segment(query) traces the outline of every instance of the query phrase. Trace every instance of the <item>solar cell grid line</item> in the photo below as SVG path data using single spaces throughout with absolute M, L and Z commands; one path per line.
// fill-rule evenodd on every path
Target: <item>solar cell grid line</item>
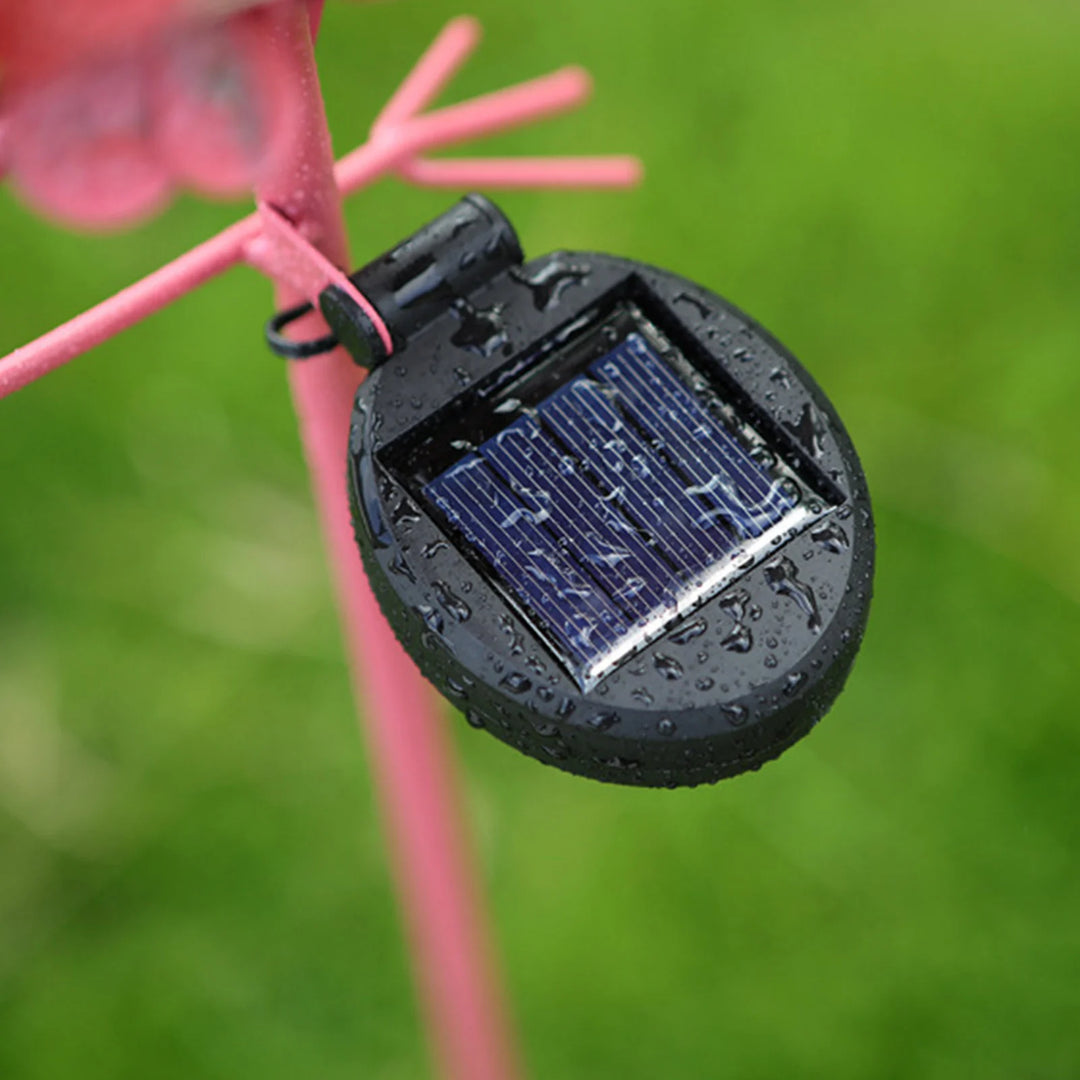
M 597 582 L 612 601 L 630 621 L 641 619 L 643 604 L 650 609 L 664 602 L 664 580 L 655 576 L 654 567 L 639 556 L 647 550 L 641 544 L 637 552 L 628 550 L 626 543 L 634 544 L 630 532 L 615 533 L 613 523 L 598 514 L 595 505 L 567 499 L 567 476 L 556 467 L 547 477 L 539 476 L 526 464 L 527 454 L 507 447 L 510 442 L 528 442 L 528 437 L 519 430 L 508 429 L 479 449 L 517 495 L 532 510 L 545 512 L 544 528 L 552 533 L 556 545 L 588 576 Z M 537 483 L 545 485 L 544 498 L 537 495 Z M 627 576 L 643 570 L 648 576 Z M 671 579 L 671 571 L 665 568 L 665 578 Z
M 682 572 L 693 574 L 712 562 L 728 543 L 718 528 L 706 530 L 690 516 L 686 493 L 671 477 L 669 469 L 624 422 L 592 381 L 581 377 L 555 393 L 538 407 L 541 419 L 608 489 L 607 499 L 615 499 L 666 549 Z
M 679 384 L 676 393 L 667 394 L 660 409 L 650 408 L 650 400 L 673 385 L 675 377 L 658 359 L 630 353 L 603 365 L 603 370 L 623 391 L 628 409 L 636 421 L 682 452 L 682 459 L 676 463 L 696 485 L 692 490 L 720 508 L 747 539 L 752 539 L 778 520 L 793 503 L 776 482 L 750 455 L 746 449 Z
M 467 534 L 503 576 L 513 582 L 520 597 L 538 614 L 570 657 L 579 663 L 587 663 L 597 649 L 605 651 L 623 634 L 625 627 L 605 601 L 549 548 L 546 539 L 505 495 L 477 475 L 479 458 L 467 463 L 469 483 L 459 484 L 466 471 L 442 478 L 444 493 L 430 492 L 434 500 Z M 496 509 L 493 517 L 486 508 L 489 504 Z M 589 640 L 599 636 L 599 644 Z
M 481 458 L 472 453 L 425 486 L 425 494 L 455 523 L 542 619 L 569 654 L 578 664 L 588 664 L 596 654 L 608 651 L 629 630 L 619 613 L 552 547 L 550 539 L 535 525 L 530 511 L 502 490 L 494 473 Z
M 682 549 L 682 560 L 674 560 L 680 569 L 696 570 L 710 562 L 723 549 L 723 541 L 716 536 L 722 528 L 703 517 L 696 502 L 672 473 L 670 468 L 627 423 L 595 381 L 583 376 L 567 387 L 567 395 L 577 407 L 570 421 L 577 420 L 587 433 L 587 440 L 594 448 L 594 453 L 584 461 L 587 466 L 598 472 L 597 461 L 609 468 L 608 481 L 620 487 L 622 497 L 633 491 L 637 506 L 648 508 L 653 518 L 645 526 L 661 547 L 674 551 Z M 632 514 L 634 505 L 626 500 Z
M 761 497 L 768 493 L 771 478 L 767 477 L 725 426 L 709 413 L 664 361 L 655 355 L 640 335 L 632 335 L 624 344 L 592 365 L 604 379 L 619 389 L 628 402 L 640 408 L 643 420 L 655 414 L 651 406 L 656 401 L 672 419 L 679 419 L 692 439 L 697 435 L 708 436 L 716 440 L 733 457 L 729 460 L 712 453 L 718 465 L 732 474 L 732 478 L 749 493 Z
M 640 334 L 632 334 L 620 349 L 616 351 L 624 361 L 623 369 L 631 376 L 636 376 L 640 384 L 646 389 L 651 385 L 662 392 L 669 405 L 681 407 L 690 423 L 698 422 L 740 460 L 746 459 L 746 470 L 740 470 L 748 486 L 763 495 L 768 489 L 767 477 L 753 459 L 748 459 L 746 450 L 725 425 L 710 413 L 669 365 L 663 361 Z
M 679 465 L 706 498 L 726 513 L 750 540 L 778 519 L 793 504 L 772 478 L 755 462 L 743 446 L 693 397 L 676 375 L 638 339 L 593 363 L 592 370 L 620 390 L 620 402 L 636 422 L 668 444 Z M 726 492 L 722 486 L 724 476 L 737 488 Z
M 552 514 L 566 521 L 566 530 L 573 534 L 575 517 L 595 535 L 608 535 L 607 543 L 624 548 L 634 568 L 645 574 L 654 601 L 658 603 L 673 599 L 674 564 L 654 544 L 648 543 L 634 523 L 615 506 L 601 498 L 600 491 L 581 471 L 581 461 L 568 454 L 564 454 L 535 418 L 524 417 L 506 430 L 519 432 L 523 437 L 521 455 L 499 455 L 501 465 L 523 485 L 523 497 L 528 497 L 528 486 L 533 476 L 540 483 L 546 483 Z M 613 564 L 600 554 L 602 563 Z
M 648 547 L 625 518 L 626 527 L 618 531 L 612 516 L 618 512 L 608 507 L 606 515 L 597 490 L 580 476 L 574 462 L 569 468 L 534 418 L 524 416 L 479 447 L 480 453 L 507 481 L 516 495 L 534 510 L 547 510 L 551 518 L 546 523 L 574 545 L 566 552 L 603 586 L 606 592 L 631 620 L 641 619 L 646 611 L 673 601 L 672 570 L 655 550 Z M 628 574 L 637 574 L 643 585 L 631 595 L 627 595 Z
M 758 478 L 764 475 L 744 449 L 728 438 L 731 456 L 726 455 L 714 444 L 720 441 L 719 428 L 697 423 L 697 416 L 681 414 L 668 400 L 654 407 L 651 403 L 658 391 L 654 388 L 641 388 L 633 385 L 633 376 L 617 370 L 614 360 L 601 368 L 623 392 L 620 402 L 631 419 L 648 435 L 658 438 L 673 460 L 673 466 L 690 482 L 686 492 L 701 499 L 701 513 L 705 519 L 724 518 L 743 539 L 753 539 L 779 518 L 790 503 L 772 478 L 768 487 Z M 752 467 L 757 474 L 751 481 L 746 474 Z

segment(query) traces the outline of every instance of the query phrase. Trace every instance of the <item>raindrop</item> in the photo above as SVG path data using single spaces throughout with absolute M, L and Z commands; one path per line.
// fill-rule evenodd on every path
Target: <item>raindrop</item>
M 460 597 L 456 595 L 444 581 L 434 581 L 433 586 L 440 604 L 457 622 L 465 622 L 471 617 L 471 609 Z
M 518 672 L 511 672 L 504 676 L 500 683 L 514 694 L 521 694 L 525 693 L 532 688 L 532 682 L 525 674 Z
M 682 677 L 684 670 L 682 666 L 675 658 L 660 654 L 654 657 L 654 668 L 666 679 L 674 681 Z

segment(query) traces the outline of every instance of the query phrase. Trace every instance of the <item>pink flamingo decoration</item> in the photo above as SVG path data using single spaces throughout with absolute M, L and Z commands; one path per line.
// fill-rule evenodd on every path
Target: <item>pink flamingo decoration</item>
M 33 202 L 67 219 L 96 224 L 121 223 L 160 207 L 177 181 L 224 191 L 248 179 L 257 197 L 258 210 L 97 306 L 0 360 L 0 396 L 10 395 L 238 263 L 248 263 L 273 279 L 280 308 L 313 298 L 331 281 L 348 287 L 349 259 L 340 199 L 387 174 L 433 187 L 625 187 L 639 180 L 640 164 L 630 157 L 438 160 L 433 151 L 553 115 L 581 104 L 591 89 L 587 73 L 574 67 L 456 105 L 425 111 L 479 43 L 479 24 L 467 17 L 448 24 L 378 116 L 368 141 L 334 165 L 312 47 L 322 3 L 281 0 L 199 29 L 199 34 L 229 33 L 253 72 L 253 84 L 287 114 L 254 159 L 232 154 L 218 174 L 208 164 L 214 153 L 178 169 L 176 148 L 202 107 L 198 102 L 167 100 L 153 149 L 125 142 L 119 150 L 139 167 L 135 197 L 125 203 L 95 171 L 94 149 L 53 161 L 66 175 L 49 174 L 49 154 L 29 154 L 19 112 L 45 100 L 60 109 L 65 76 L 62 70 L 42 91 L 31 82 L 6 99 L 0 117 L 0 173 L 8 164 Z M 346 639 L 367 736 L 421 997 L 441 1074 L 453 1080 L 511 1080 L 522 1073 L 487 931 L 487 923 L 449 742 L 436 700 L 388 629 L 368 586 L 352 537 L 342 475 L 351 401 L 363 373 L 339 350 L 290 368 L 291 387 L 339 594 Z M 296 324 L 301 335 L 326 333 L 317 311 Z M 80 191 L 78 170 L 85 166 L 105 194 Z M 213 130 L 227 149 L 227 117 Z M 160 9 L 172 19 L 180 5 L 171 0 Z M 140 6 L 125 0 L 115 6 L 134 11 Z M 0 47 L 7 23 L 0 17 Z

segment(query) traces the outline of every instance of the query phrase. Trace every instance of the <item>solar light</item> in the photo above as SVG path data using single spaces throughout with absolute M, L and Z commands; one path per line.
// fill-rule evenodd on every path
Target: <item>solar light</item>
M 349 454 L 349 475 L 358 545 L 382 611 L 425 675 L 477 726 L 541 761 L 602 780 L 660 787 L 709 782 L 760 766 L 807 733 L 840 694 L 868 619 L 874 556 L 874 530 L 865 478 L 840 418 L 811 377 L 775 339 L 722 298 L 674 274 L 610 255 L 558 252 L 526 263 L 506 217 L 475 194 L 349 279 L 390 331 L 379 336 L 371 316 L 335 285 L 320 296 L 332 333 L 371 371 L 356 397 Z M 276 319 L 270 333 L 280 348 L 304 349 L 279 336 L 292 311 Z

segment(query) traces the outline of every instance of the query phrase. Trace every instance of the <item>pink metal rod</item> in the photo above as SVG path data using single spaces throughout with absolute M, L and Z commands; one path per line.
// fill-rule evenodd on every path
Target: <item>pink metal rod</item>
M 361 374 L 343 349 L 289 369 L 304 444 L 338 586 L 358 700 L 370 702 L 361 712 L 366 728 L 421 991 L 442 1073 L 450 1080 L 510 1080 L 519 1075 L 510 1030 L 484 928 L 487 922 L 475 885 L 476 875 L 441 712 L 412 662 L 394 638 L 371 593 L 354 542 L 341 476 L 353 398 Z M 258 197 L 275 206 L 286 207 L 295 226 L 318 237 L 324 256 L 338 267 L 349 262 L 338 191 L 306 13 L 298 6 L 284 9 L 296 76 L 305 88 L 310 118 L 286 168 L 259 189 Z M 288 285 L 278 285 L 277 303 L 290 307 L 305 296 Z M 326 332 L 319 316 L 312 314 L 308 328 Z
M 475 18 L 463 16 L 452 20 L 446 25 L 391 98 L 373 124 L 372 133 L 376 134 L 398 125 L 416 116 L 434 100 L 474 51 L 481 38 L 481 26 Z
M 238 262 L 242 257 L 245 244 L 259 234 L 260 222 L 253 214 L 237 223 L 115 295 L 0 360 L 0 398 L 8 396 L 157 311 Z
M 640 161 L 633 157 L 606 156 L 594 158 L 467 158 L 431 160 L 422 158 L 408 161 L 398 168 L 398 174 L 404 179 L 425 187 L 442 188 L 484 187 L 505 189 L 522 188 L 558 188 L 562 187 L 623 188 L 639 182 L 642 172 Z

